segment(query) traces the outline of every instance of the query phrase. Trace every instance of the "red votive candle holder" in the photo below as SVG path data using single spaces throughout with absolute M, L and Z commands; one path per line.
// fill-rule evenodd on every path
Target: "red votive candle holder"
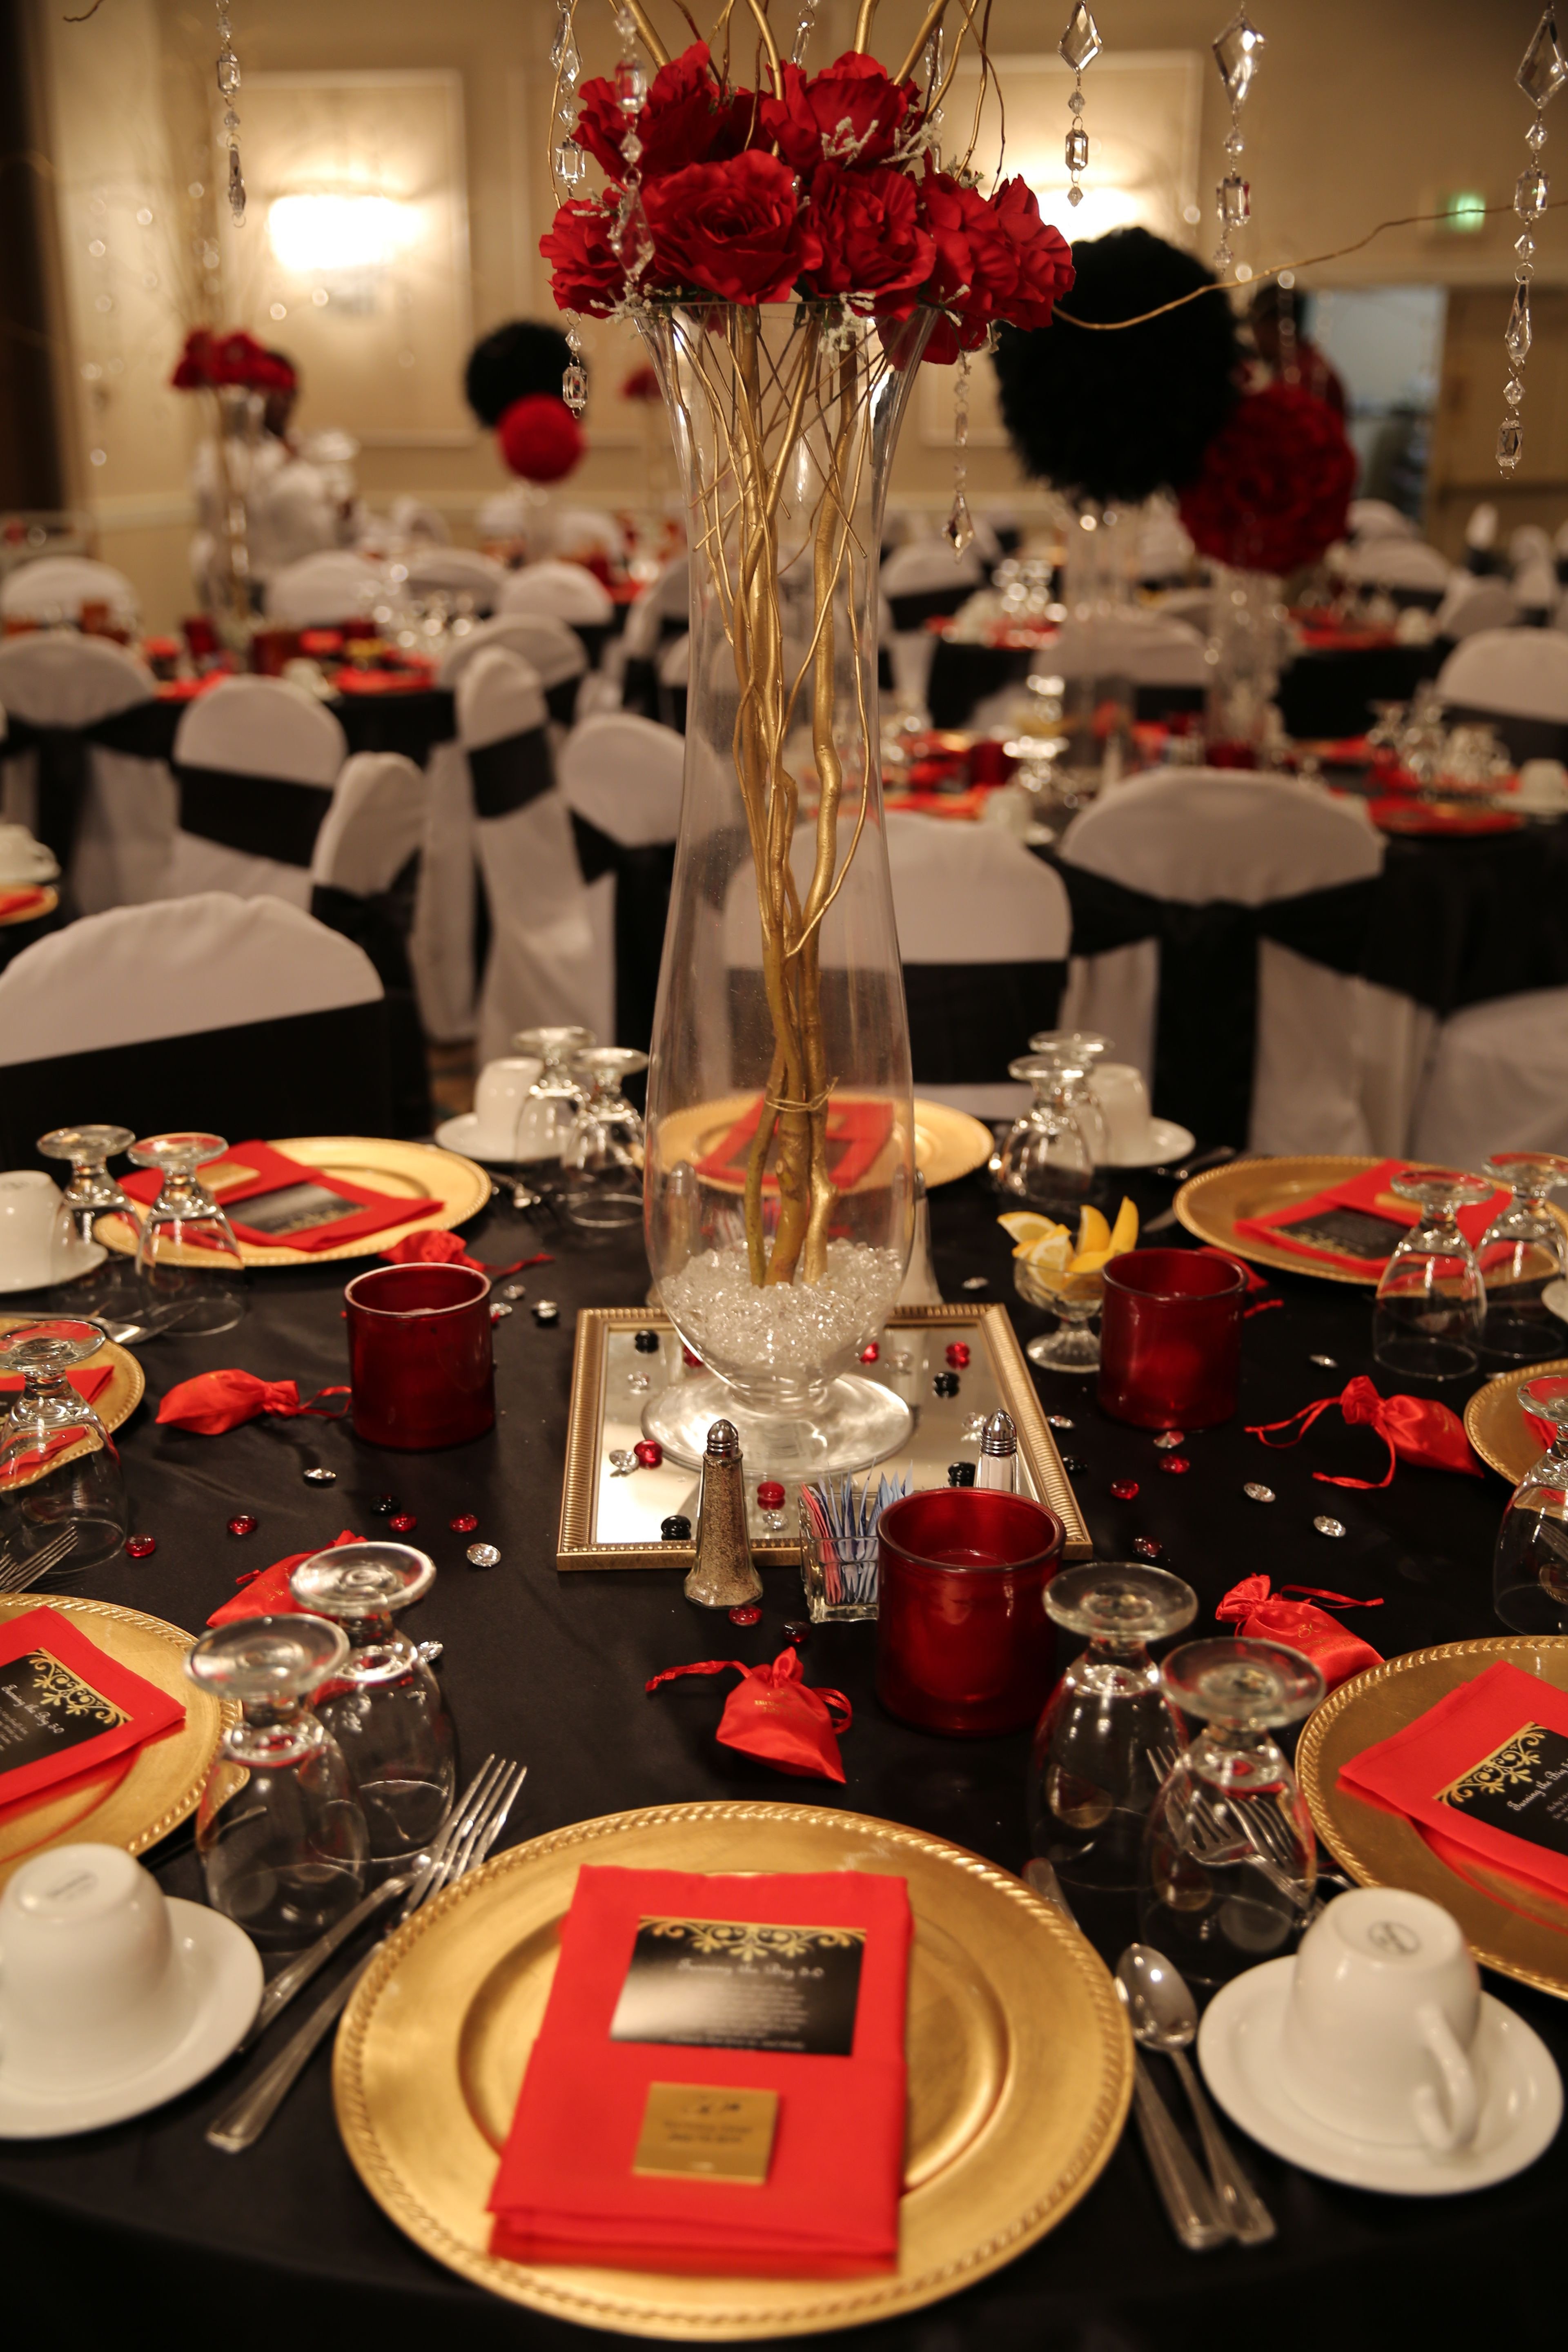
M 358 1276 L 345 1286 L 353 1428 L 357 1435 L 372 1444 L 409 1450 L 427 1450 L 461 1444 L 490 1430 L 495 1419 L 489 1281 L 481 1274 L 455 1265 L 412 1264 L 384 1266 Z
M 1237 1401 L 1242 1309 L 1247 1289 L 1246 1272 L 1233 1260 L 1184 1249 L 1152 1249 L 1128 1252 L 1110 1260 L 1104 1269 L 1098 1397 L 1111 1416 L 1139 1427 L 1194 1429 L 1213 1425 L 1234 1415 Z
M 994 1490 L 942 1488 L 919 1491 L 887 1507 L 878 1523 L 879 1569 L 876 1688 L 889 1713 L 929 1730 L 958 1736 L 984 1736 L 1021 1728 L 1036 1720 L 1052 1683 L 1052 1629 L 1044 1609 L 1044 1588 L 1056 1570 L 1064 1538 L 1063 1525 L 1052 1512 L 1026 1496 Z

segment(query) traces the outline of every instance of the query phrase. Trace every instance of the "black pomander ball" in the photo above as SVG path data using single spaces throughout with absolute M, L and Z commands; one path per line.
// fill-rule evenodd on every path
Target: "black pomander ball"
M 1215 293 L 1123 332 L 1093 333 L 1059 320 L 1044 331 L 1003 330 L 995 359 L 1004 417 L 1016 450 L 1027 472 L 1063 490 L 1106 502 L 1135 503 L 1161 489 L 1177 489 L 1197 477 L 1207 444 L 1224 423 L 1237 397 L 1242 352 L 1228 299 Z M 1215 279 L 1197 259 L 1142 228 L 1129 227 L 1073 247 L 1076 281 L 1063 307 L 1085 320 L 1115 320 L 1142 314 Z
M 552 326 L 531 320 L 516 320 L 494 330 L 473 347 L 465 368 L 464 387 L 468 403 L 482 425 L 494 429 L 507 408 L 528 395 L 545 394 L 559 399 L 571 354 L 564 334 Z

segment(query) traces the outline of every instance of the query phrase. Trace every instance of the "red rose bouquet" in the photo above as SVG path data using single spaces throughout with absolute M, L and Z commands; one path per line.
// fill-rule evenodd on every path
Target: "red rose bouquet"
M 1201 554 L 1236 567 L 1282 575 L 1313 562 L 1345 531 L 1348 504 L 1356 476 L 1356 460 L 1339 416 L 1326 403 L 1299 388 L 1278 381 L 1237 402 L 1226 423 L 1207 444 L 1201 473 L 1179 498 L 1182 520 Z
M 247 331 L 237 330 L 222 335 L 201 328 L 191 330 L 170 381 L 173 388 L 185 390 L 293 391 L 297 381 L 294 369 L 287 361 L 265 349 Z

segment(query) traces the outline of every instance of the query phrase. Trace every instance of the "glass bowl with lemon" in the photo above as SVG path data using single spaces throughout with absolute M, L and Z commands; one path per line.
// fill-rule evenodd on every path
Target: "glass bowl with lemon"
M 1020 1212 L 1005 1214 L 997 1220 L 1014 1241 L 1015 1286 L 1019 1296 L 1031 1305 L 1057 1315 L 1058 1329 L 1028 1342 L 1026 1351 L 1030 1360 L 1045 1369 L 1083 1374 L 1098 1370 L 1100 1339 L 1091 1325 L 1102 1304 L 1104 1267 L 1110 1258 L 1136 1246 L 1139 1226 L 1136 1206 L 1124 1197 L 1113 1226 L 1097 1208 L 1086 1205 L 1080 1213 L 1077 1233 L 1042 1214 Z

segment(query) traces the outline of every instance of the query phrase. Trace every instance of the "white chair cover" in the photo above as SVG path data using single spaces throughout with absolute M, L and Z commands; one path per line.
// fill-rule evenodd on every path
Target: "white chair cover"
M 497 609 L 508 575 L 503 567 L 492 558 L 477 550 L 444 545 L 411 548 L 405 558 L 409 593 L 416 596 L 437 593 L 471 597 L 476 610 L 486 615 Z
M 1508 560 L 1511 571 L 1516 574 L 1532 564 L 1552 562 L 1552 543 L 1551 535 L 1541 525 L 1526 524 L 1515 528 L 1509 537 Z
M 1556 631 L 1510 629 L 1481 631 L 1459 644 L 1445 661 L 1436 679 L 1437 693 L 1446 705 L 1524 719 L 1568 724 L 1568 640 Z
M 1341 801 L 1310 785 L 1245 772 L 1172 769 L 1121 786 L 1074 819 L 1061 840 L 1063 860 L 1148 896 L 1194 906 L 1222 899 L 1250 907 L 1377 875 L 1384 845 L 1361 804 Z M 1363 983 L 1265 940 L 1259 945 L 1258 1036 L 1248 1149 L 1266 1152 L 1363 1151 L 1373 1147 L 1368 1094 L 1384 1100 L 1390 1086 L 1380 1071 L 1393 1047 L 1379 1032 L 1376 1003 Z M 1121 1057 L 1152 1077 L 1159 960 L 1158 943 L 1149 940 L 1103 955 L 1072 959 L 1060 1024 L 1111 1035 Z
M 429 796 L 426 774 L 413 761 L 398 753 L 361 753 L 348 760 L 334 782 L 330 808 L 318 835 L 310 868 L 310 883 L 341 889 L 356 897 L 369 898 L 387 890 L 424 840 Z
M 1415 539 L 1382 537 L 1352 545 L 1346 551 L 1343 567 L 1347 577 L 1360 584 L 1415 593 L 1442 593 L 1448 586 L 1454 566 L 1439 550 Z
M 69 878 L 78 905 L 85 914 L 162 897 L 174 839 L 177 798 L 166 763 L 90 744 L 86 789 L 79 822 Z M 0 705 L 36 727 L 82 728 L 154 698 L 157 681 L 141 659 L 111 640 L 82 635 L 72 630 L 30 632 L 0 642 Z M 4 763 L 4 815 L 32 827 L 37 818 L 36 761 L 29 753 Z
M 1535 556 L 1515 569 L 1511 583 L 1519 607 L 1526 614 L 1552 613 L 1557 607 L 1561 593 L 1554 562 L 1549 553 Z
M 1568 988 L 1523 993 L 1466 1008 L 1442 1024 L 1412 1124 L 1412 1155 L 1459 1167 L 1473 1167 L 1497 1150 L 1568 1151 Z
M 1188 622 L 1168 614 L 1131 611 L 1064 623 L 1054 640 L 1041 649 L 1036 667 L 1066 679 L 1124 677 L 1134 685 L 1178 688 L 1205 687 L 1212 677 L 1202 633 Z
M 1419 536 L 1416 525 L 1405 514 L 1386 500 L 1373 499 L 1361 499 L 1350 501 L 1347 520 L 1349 536 L 1353 541 L 1364 543 L 1376 540 L 1399 539 L 1414 540 Z
M 191 767 L 321 788 L 323 821 L 330 805 L 329 795 L 347 756 L 347 742 L 337 719 L 317 698 L 282 679 L 237 676 L 191 704 L 182 718 L 173 744 L 175 768 Z M 165 890 L 169 898 L 223 889 L 243 898 L 271 897 L 308 910 L 311 884 L 310 866 L 237 849 L 176 827 Z
M 945 590 L 958 584 L 969 587 L 983 586 L 985 575 L 982 557 L 973 543 L 958 556 L 947 541 L 935 535 L 910 540 L 889 551 L 879 568 L 882 594 L 892 600 Z
M 672 560 L 651 585 L 631 606 L 622 636 L 626 658 L 652 659 L 666 631 L 666 622 L 687 627 L 689 611 L 689 560 L 683 555 Z
M 522 614 L 541 615 L 590 626 L 607 626 L 614 619 L 615 604 L 604 584 L 582 564 L 551 559 L 526 566 L 507 575 L 497 609 L 503 614 Z
M 331 627 L 360 615 L 365 609 L 367 593 L 384 585 L 381 568 L 358 551 L 343 549 L 319 552 L 287 565 L 273 573 L 266 587 L 267 619 L 278 626 L 291 628 Z
M 1150 582 L 1184 578 L 1189 574 L 1195 557 L 1194 542 L 1175 514 L 1166 509 L 1151 511 L 1141 524 L 1136 541 L 1134 566 L 1138 579 Z
M 405 494 L 395 499 L 390 511 L 390 520 L 395 531 L 407 541 L 423 542 L 431 546 L 451 545 L 451 530 L 446 518 L 435 508 Z
M 479 647 L 480 653 L 500 647 L 528 663 L 546 693 L 583 676 L 587 667 L 587 656 L 580 638 L 565 621 L 533 613 L 508 612 L 496 616 Z M 459 682 L 475 657 L 468 649 L 480 635 L 478 631 L 464 642 L 466 657 L 458 664 L 457 674 Z M 442 682 L 448 682 L 444 664 Z
M 473 1036 L 475 1023 L 475 896 L 478 856 L 472 794 L 467 763 L 460 743 L 449 740 L 434 745 L 426 763 L 427 802 L 409 952 L 422 1026 L 429 1039 L 453 1044 Z M 441 684 L 452 686 L 476 656 L 486 650 L 481 632 L 510 628 L 511 623 L 499 619 L 482 625 L 448 654 L 441 674 Z M 447 664 L 458 665 L 448 677 Z
M 1489 501 L 1481 501 L 1473 508 L 1466 525 L 1465 537 L 1467 548 L 1478 553 L 1487 553 L 1495 547 L 1499 528 L 1499 511 L 1495 504 Z
M 558 760 L 560 787 L 568 807 L 623 847 L 639 847 L 674 841 L 679 835 L 685 750 L 684 740 L 673 730 L 635 714 L 616 712 L 587 718 L 574 728 Z
M 42 556 L 17 565 L 0 583 L 0 615 L 15 619 L 77 621 L 85 604 L 106 604 L 114 624 L 132 630 L 138 625 L 139 611 L 135 590 L 128 578 L 114 567 L 80 555 Z
M 1518 603 L 1511 584 L 1498 576 L 1479 577 L 1466 572 L 1456 572 L 1434 617 L 1434 634 L 1458 642 L 1481 632 L 1510 628 L 1518 622 Z
M 596 550 L 617 558 L 625 550 L 625 535 L 619 523 L 606 511 L 583 507 L 563 507 L 546 512 L 543 532 L 555 554 L 564 557 Z

